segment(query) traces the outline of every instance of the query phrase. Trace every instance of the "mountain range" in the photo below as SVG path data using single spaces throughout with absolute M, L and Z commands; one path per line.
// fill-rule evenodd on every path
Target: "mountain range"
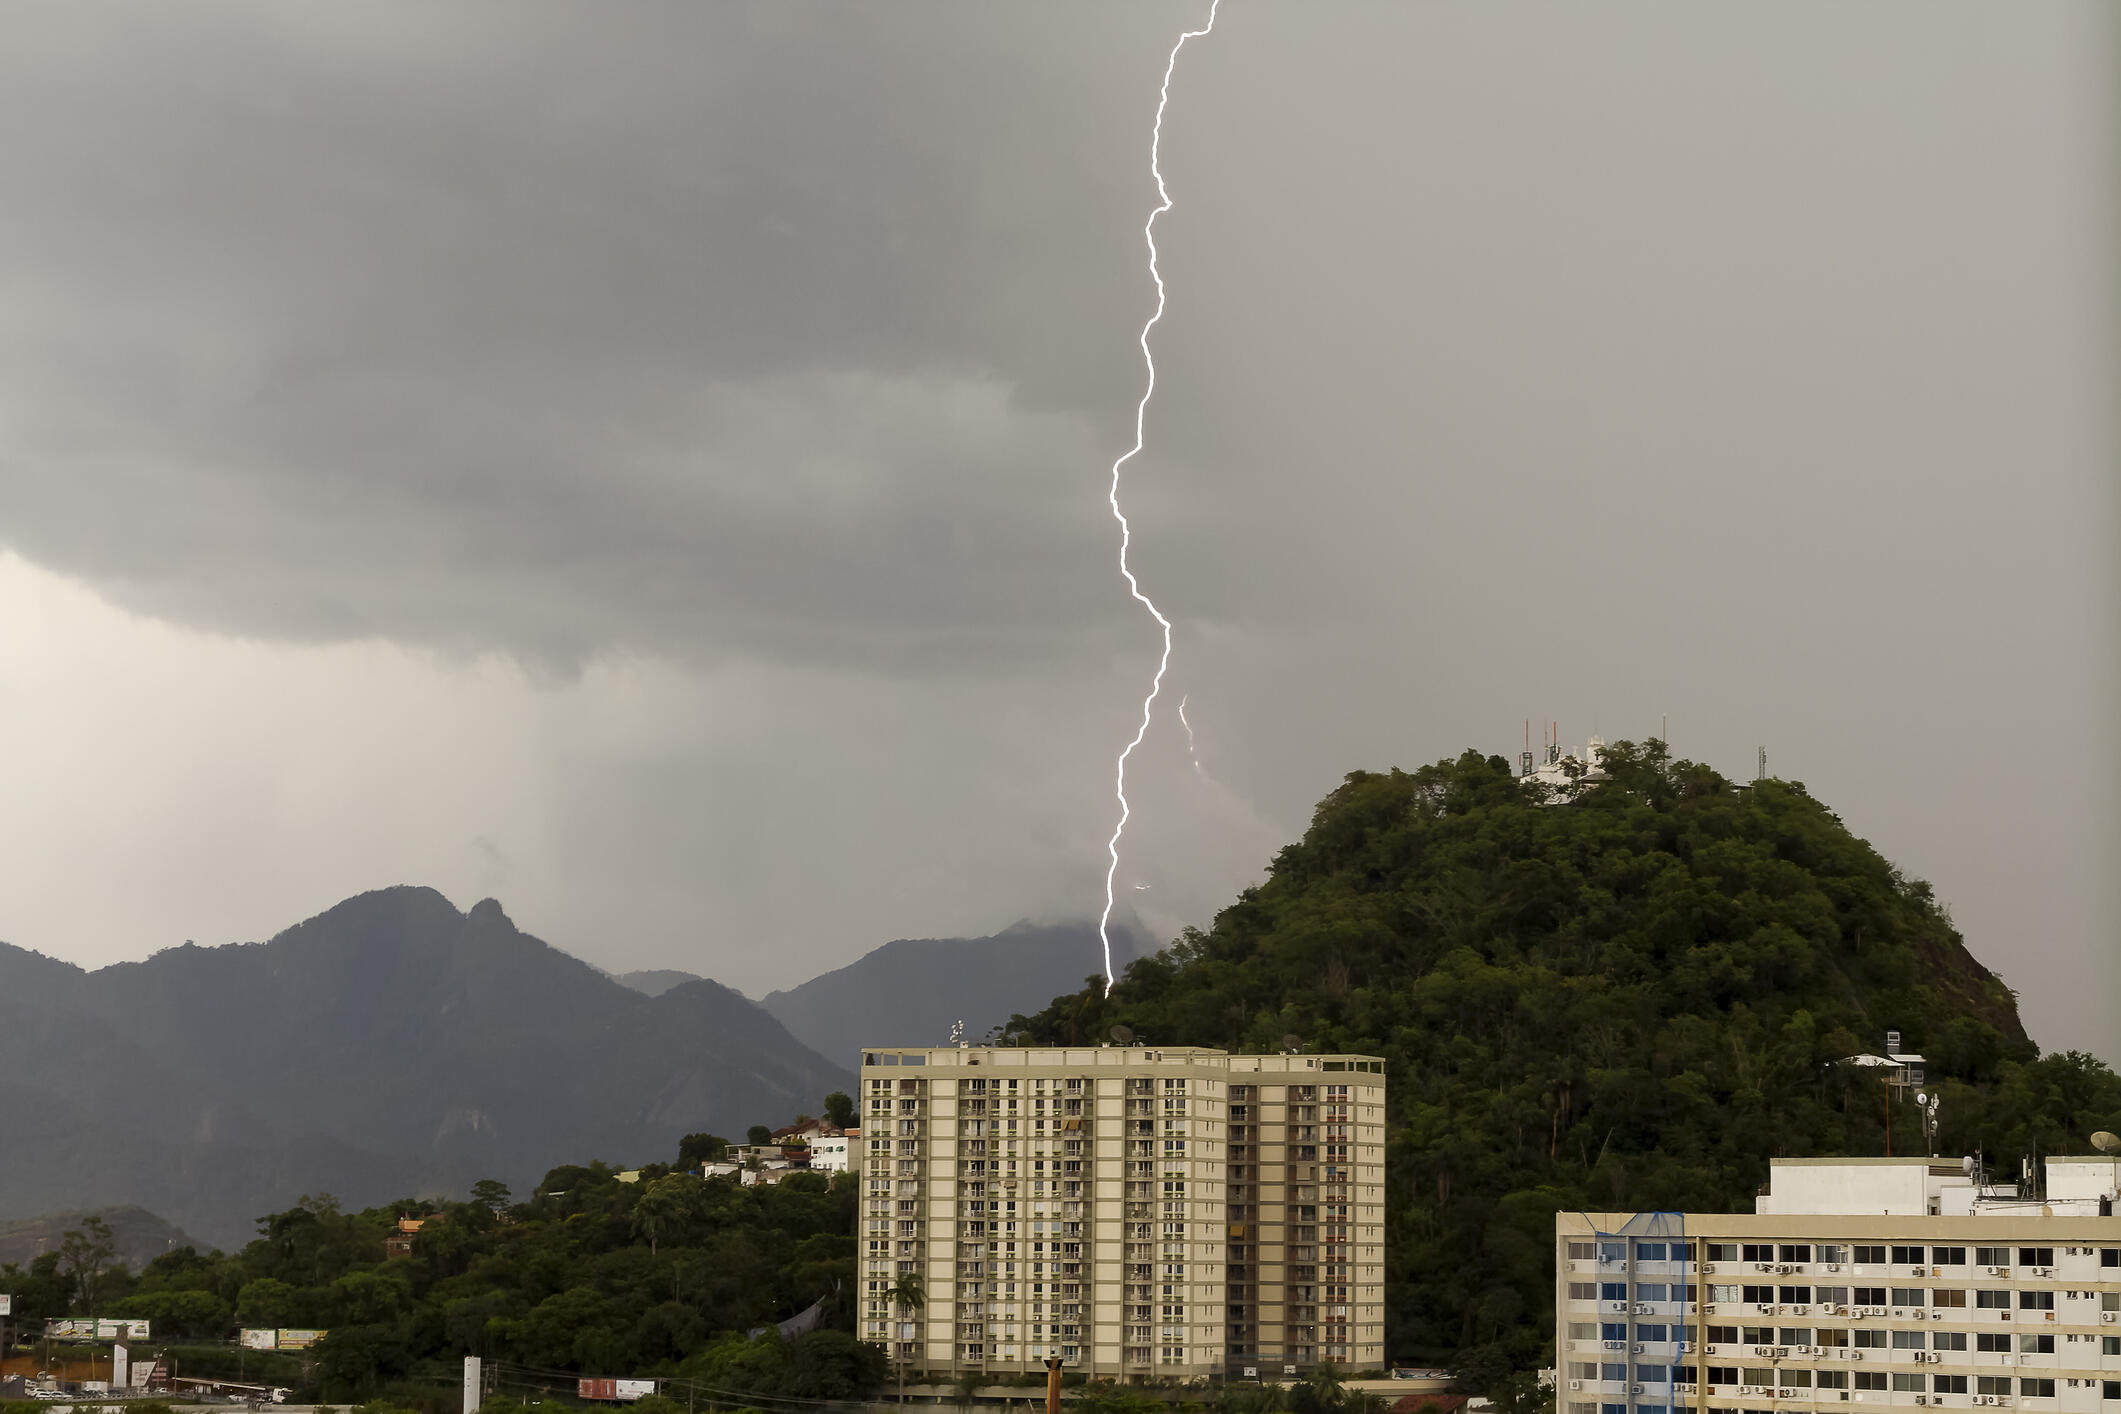
M 462 913 L 433 889 L 400 886 L 354 897 L 264 943 L 168 949 L 144 961 L 87 970 L 3 944 L 0 948 L 0 1218 L 135 1203 L 218 1245 L 246 1241 L 255 1219 L 311 1191 L 330 1191 L 352 1206 L 435 1192 L 461 1193 L 480 1176 L 526 1188 L 553 1165 L 596 1157 L 627 1164 L 671 1157 L 687 1131 L 735 1132 L 818 1108 L 824 1094 L 854 1087 L 850 1070 L 803 1045 L 757 1004 L 711 980 L 688 980 L 650 998 L 518 929 L 492 899 Z
M 957 1021 L 974 1040 L 1024 1005 L 1079 986 L 1101 957 L 1094 924 L 1016 925 L 990 938 L 893 940 L 852 964 L 756 1002 L 712 980 L 669 969 L 610 975 L 518 929 L 493 899 L 461 912 L 434 889 L 401 886 L 356 896 L 262 943 L 181 947 L 92 971 L 3 943 L 0 954 L 0 1222 L 135 1204 L 217 1246 L 245 1242 L 258 1215 L 284 1208 L 306 1192 L 330 1192 L 350 1206 L 464 1191 L 485 1176 L 524 1190 L 554 1165 L 597 1157 L 625 1165 L 673 1157 L 681 1135 L 704 1130 L 730 1136 L 820 1110 L 826 1093 L 852 1089 L 859 1044 L 943 1044 Z M 1138 928 L 1115 928 L 1115 961 L 1122 966 L 1143 951 Z

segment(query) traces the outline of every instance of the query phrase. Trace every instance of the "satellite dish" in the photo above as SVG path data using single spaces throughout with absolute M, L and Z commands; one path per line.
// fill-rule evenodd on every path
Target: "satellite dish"
M 1916 1102 L 1919 1106 L 1928 1104 L 1928 1097 L 1926 1093 L 1918 1091 L 1915 1097 Z
M 1967 1176 L 1972 1177 L 1977 1167 L 1975 1158 L 1970 1154 L 1962 1158 L 1962 1169 Z
M 2121 1136 L 2109 1131 L 2097 1131 L 2090 1136 L 2092 1145 L 2101 1153 L 2112 1155 L 2121 1155 Z
M 1304 1041 L 1300 1035 L 1289 1033 L 1282 1038 L 1282 1044 L 1285 1051 L 1294 1052 L 1299 1052 L 1303 1049 Z
M 1135 1033 L 1131 1028 L 1123 1024 L 1116 1024 L 1110 1028 L 1109 1035 L 1112 1041 L 1122 1046 L 1129 1045 L 1135 1038 Z

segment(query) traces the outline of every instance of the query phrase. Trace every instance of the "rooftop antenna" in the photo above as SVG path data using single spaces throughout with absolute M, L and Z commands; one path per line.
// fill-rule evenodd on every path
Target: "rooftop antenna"
M 1668 714 L 1661 714 L 1660 721 L 1660 734 L 1659 738 L 1660 744 L 1668 745 Z
M 1767 777 L 1767 751 L 1763 744 L 1758 749 L 1756 782 L 1763 780 Z
M 1937 1127 L 1937 1113 L 1941 1096 L 1933 1095 L 1918 1091 L 1915 1098 L 1928 1146 L 1929 1157 L 1935 1158 L 1935 1139 Z
M 965 1023 L 961 1018 L 952 1023 L 950 1032 L 949 1045 L 962 1047 L 964 1043 L 963 1038 Z

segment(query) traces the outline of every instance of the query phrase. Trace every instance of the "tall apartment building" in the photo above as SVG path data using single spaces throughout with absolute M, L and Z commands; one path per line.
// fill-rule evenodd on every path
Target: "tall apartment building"
M 1382 1366 L 1384 1062 L 1371 1056 L 1237 1055 L 1212 1049 L 1130 1046 L 1075 1048 L 958 1047 L 867 1050 L 862 1068 L 861 1332 L 918 1370 L 941 1376 L 1038 1372 L 1049 1355 L 1096 1379 L 1278 1377 L 1325 1362 L 1362 1370 Z M 904 1273 L 921 1276 L 927 1303 L 918 1316 L 902 1320 L 888 1293 Z
M 1753 1214 L 1557 1215 L 1557 1369 L 1561 1414 L 1785 1414 L 1862 1404 L 1896 1409 L 1989 1407 L 2063 1414 L 2121 1414 L 2121 1219 L 2114 1215 L 2121 1164 L 2102 1158 L 2049 1158 L 2039 1190 L 1986 1184 L 1956 1163 L 1923 1159 L 1777 1160 Z

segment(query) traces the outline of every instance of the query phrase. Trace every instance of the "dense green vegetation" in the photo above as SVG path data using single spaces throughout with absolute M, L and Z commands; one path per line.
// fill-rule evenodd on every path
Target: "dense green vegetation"
M 629 1184 L 602 1163 L 553 1169 L 528 1202 L 513 1204 L 499 1183 L 480 1184 L 480 1201 L 442 1204 L 409 1201 L 353 1214 L 318 1196 L 259 1221 L 259 1237 L 235 1254 L 178 1249 L 150 1262 L 137 1276 L 105 1265 L 91 1277 L 80 1247 L 0 1268 L 0 1290 L 15 1294 L 16 1329 L 69 1313 L 150 1318 L 160 1344 L 187 1338 L 226 1341 L 238 1326 L 324 1328 L 331 1332 L 309 1360 L 221 1348 L 185 1352 L 185 1373 L 271 1380 L 342 1401 L 421 1382 L 453 1389 L 463 1354 L 481 1354 L 506 1371 L 685 1377 L 719 1389 L 817 1397 L 847 1396 L 884 1382 L 882 1353 L 853 1339 L 846 1303 L 854 1267 L 854 1185 L 807 1173 L 755 1188 L 651 1165 Z M 785 1319 L 825 1297 L 821 1328 L 784 1342 L 775 1331 L 751 1341 L 745 1332 Z M 428 1217 L 405 1256 L 385 1257 L 385 1237 L 402 1216 Z M 711 1136 L 694 1136 L 692 1149 L 712 1149 Z
M 1560 804 L 1514 779 L 1505 761 L 1471 754 L 1409 773 L 1356 774 L 1322 803 L 1304 840 L 1281 851 L 1265 880 L 1201 931 L 1130 967 L 1108 998 L 1096 984 L 1011 1025 L 1024 1041 L 1095 1042 L 1121 1021 L 1154 1042 L 1272 1051 L 1292 1032 L 1314 1050 L 1378 1054 L 1388 1058 L 1387 1356 L 1456 1365 L 1473 1388 L 1500 1389 L 1506 1374 L 1551 1363 L 1553 1218 L 1557 1210 L 1748 1209 L 1771 1156 L 1884 1153 L 1887 1090 L 1870 1074 L 1834 1062 L 1879 1048 L 1889 1027 L 1927 1057 L 1942 1100 L 1940 1153 L 1982 1150 L 2013 1168 L 2021 1154 L 2085 1151 L 2087 1130 L 2121 1127 L 2121 1080 L 2079 1053 L 2041 1057 L 2019 1026 L 2013 995 L 1971 958 L 1927 885 L 1905 878 L 1796 783 L 1765 781 L 1744 789 L 1651 743 L 1609 750 L 1609 779 Z M 1911 1105 L 1895 1123 L 1896 1153 L 1921 1152 Z

